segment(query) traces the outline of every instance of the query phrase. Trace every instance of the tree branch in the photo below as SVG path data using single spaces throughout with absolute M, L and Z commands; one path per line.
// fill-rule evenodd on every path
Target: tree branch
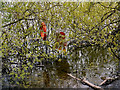
M 119 11 L 120 11 L 117 7 L 119 4 L 114 7 L 115 8 L 105 6 L 99 2 L 98 2 L 102 7 L 106 8 L 115 9 Z
M 85 79 L 76 78 L 76 77 L 70 74 L 66 74 L 69 76 L 81 82 L 82 83 L 83 83 L 89 86 L 94 89 L 100 90 L 104 90 L 102 88 L 91 83 Z
M 101 23 L 111 16 L 115 13 L 115 10 L 113 10 L 111 14 L 110 14 L 104 19 L 99 23 Z
M 111 50 L 114 56 L 118 58 L 120 61 L 120 57 L 116 55 L 112 48 L 110 47 Z
M 3 28 L 13 24 L 25 19 L 25 17 L 27 17 L 33 14 L 31 12 L 30 14 L 17 20 L 13 22 L 11 22 L 8 24 L 2 26 Z M 57 6 L 63 6 L 61 5 L 54 5 L 54 6 L 44 10 L 40 11 L 41 12 L 45 12 L 43 11 L 49 10 Z M 37 12 L 32 12 L 35 13 Z M 26 11 L 28 11 L 27 9 Z
M 105 79 L 104 81 L 100 83 L 100 86 L 107 85 L 108 85 L 115 81 L 116 79 L 117 81 L 120 77 L 119 75 L 118 77 Z
M 89 31 L 91 31 L 99 25 L 101 25 L 99 24 L 103 22 L 115 13 L 115 10 L 113 10 L 113 12 L 106 17 L 106 18 L 101 20 L 101 22 L 100 22 L 96 25 Z
M 111 22 L 103 27 L 102 29 L 103 29 L 111 24 L 115 23 L 120 22 L 120 18 L 119 20 L 112 22 Z

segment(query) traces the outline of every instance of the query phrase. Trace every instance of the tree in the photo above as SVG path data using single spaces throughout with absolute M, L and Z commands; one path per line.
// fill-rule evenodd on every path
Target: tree
M 120 12 L 119 7 L 120 9 L 120 3 L 118 2 L 87 2 L 85 3 L 77 2 L 34 2 L 2 2 L 2 8 L 0 11 L 2 14 L 2 54 L 3 52 L 2 60 L 4 64 L 2 65 L 9 67 L 11 67 L 11 66 L 4 63 L 19 63 L 20 61 L 20 66 L 18 71 L 15 66 L 14 69 L 15 73 L 13 73 L 12 69 L 9 68 L 8 70 L 11 74 L 12 75 L 16 75 L 17 79 L 19 75 L 17 73 L 20 70 L 19 74 L 20 73 L 24 72 L 24 74 L 20 74 L 22 78 L 23 82 L 24 81 L 25 73 L 26 75 L 25 70 L 32 69 L 35 63 L 41 62 L 42 60 L 46 60 L 57 57 L 55 53 L 59 53 L 57 54 L 59 55 L 65 51 L 60 52 L 55 48 L 57 43 L 55 38 L 55 34 L 58 30 L 59 31 L 66 33 L 66 41 L 70 42 L 75 41 L 74 46 L 78 47 L 77 48 L 81 46 L 81 42 L 83 41 L 87 41 L 90 45 L 98 45 L 104 47 L 109 47 L 110 51 L 119 59 L 120 38 L 119 34 L 120 34 L 119 24 L 120 26 L 120 20 L 119 16 Z M 40 36 L 40 24 L 44 21 L 47 27 L 47 36 L 46 41 L 43 41 Z M 68 55 L 69 51 L 63 54 Z

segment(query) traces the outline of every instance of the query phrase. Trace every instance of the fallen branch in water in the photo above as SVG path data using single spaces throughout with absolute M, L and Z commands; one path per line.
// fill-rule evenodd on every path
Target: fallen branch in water
M 118 77 L 105 79 L 101 84 L 100 82 L 100 86 L 104 85 L 108 85 L 115 81 L 116 79 L 117 81 L 120 77 L 119 75 Z
M 66 74 L 69 76 L 81 82 L 82 83 L 83 83 L 89 86 L 94 89 L 101 90 L 102 90 L 104 89 L 100 87 L 91 83 L 85 79 L 81 79 L 74 76 L 70 74 Z

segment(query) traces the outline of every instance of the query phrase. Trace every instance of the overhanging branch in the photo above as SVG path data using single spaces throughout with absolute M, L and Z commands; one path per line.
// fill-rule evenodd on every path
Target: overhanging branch
M 111 50 L 114 56 L 118 58 L 120 61 L 120 57 L 116 55 L 112 48 L 110 47 Z
M 2 26 L 3 28 L 13 24 L 25 19 L 25 17 L 27 17 L 31 15 L 33 14 L 32 13 L 35 13 L 37 12 L 33 12 L 31 13 L 26 16 L 19 19 L 13 22 L 11 22 L 8 24 Z M 43 11 L 49 10 L 57 6 L 63 6 L 61 5 L 54 5 L 54 6 L 44 10 L 40 11 L 41 12 L 45 12 Z
M 100 22 L 96 25 L 89 31 L 91 31 L 95 28 L 97 27 L 103 22 L 115 13 L 115 10 L 113 10 L 112 13 L 109 14 L 106 18 L 101 20 L 101 22 Z M 103 18 L 103 17 L 102 16 L 102 18 Z

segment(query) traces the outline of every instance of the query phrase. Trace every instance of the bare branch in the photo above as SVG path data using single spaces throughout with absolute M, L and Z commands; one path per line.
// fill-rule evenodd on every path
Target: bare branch
M 104 81 L 100 83 L 101 86 L 105 85 L 109 85 L 110 84 L 116 80 L 118 80 L 120 77 L 118 76 L 119 77 L 105 79 Z
M 102 88 L 91 83 L 85 79 L 81 79 L 74 76 L 70 74 L 67 75 L 69 76 L 83 83 L 84 83 L 89 86 L 93 88 L 93 89 L 102 90 L 104 90 Z

